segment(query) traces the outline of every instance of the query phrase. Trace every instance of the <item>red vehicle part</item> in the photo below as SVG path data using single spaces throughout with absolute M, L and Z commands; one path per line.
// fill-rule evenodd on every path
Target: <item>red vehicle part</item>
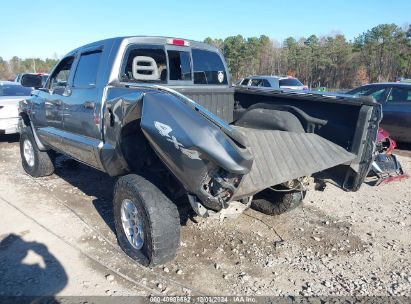
M 386 154 L 391 154 L 393 150 L 397 147 L 397 145 L 395 141 L 389 137 L 389 133 L 385 130 L 381 128 L 379 128 L 377 135 L 377 149 L 380 153 L 384 152 Z M 380 144 L 382 147 L 379 149 L 378 145 Z
M 383 184 L 408 178 L 408 175 L 405 174 L 397 158 L 393 153 L 393 151 L 397 146 L 395 141 L 389 137 L 389 133 L 385 129 L 379 128 L 377 136 L 376 153 L 369 175 L 377 177 L 376 185 Z

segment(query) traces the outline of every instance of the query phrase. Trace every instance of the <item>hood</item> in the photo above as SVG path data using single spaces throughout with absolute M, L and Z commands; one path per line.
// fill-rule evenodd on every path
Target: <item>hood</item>
M 10 106 L 14 105 L 18 106 L 19 105 L 19 101 L 26 100 L 24 99 L 31 97 L 29 96 L 0 96 L 0 106 Z

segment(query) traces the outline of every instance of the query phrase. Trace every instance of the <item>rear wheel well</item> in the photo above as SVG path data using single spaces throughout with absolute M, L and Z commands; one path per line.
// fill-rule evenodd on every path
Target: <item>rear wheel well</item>
M 137 119 L 130 122 L 123 127 L 121 131 L 120 144 L 121 150 L 124 157 L 129 167 L 132 172 L 139 172 L 141 169 L 150 164 L 150 160 L 154 152 L 151 148 L 141 129 L 140 124 L 141 119 Z
M 123 156 L 131 172 L 141 175 L 148 179 L 167 194 L 172 199 L 179 197 L 184 193 L 185 193 L 182 185 L 174 176 L 171 172 L 159 158 L 149 143 L 142 130 L 140 124 L 142 119 L 136 119 L 126 124 L 121 131 L 120 145 Z
M 22 119 L 23 122 L 25 126 L 30 126 L 30 119 L 27 113 L 25 112 L 20 112 L 19 115 Z

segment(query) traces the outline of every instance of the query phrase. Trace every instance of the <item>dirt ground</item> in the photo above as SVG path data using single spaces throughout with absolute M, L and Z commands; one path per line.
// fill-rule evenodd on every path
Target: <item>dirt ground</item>
M 55 174 L 49 177 L 34 179 L 24 173 L 20 161 L 18 137 L 0 137 L 0 295 L 148 295 L 152 294 L 165 295 L 309 295 L 411 295 L 411 179 L 375 187 L 366 184 L 356 193 L 344 192 L 329 183 L 323 192 L 309 190 L 303 206 L 281 216 L 271 217 L 249 209 L 237 219 L 221 221 L 194 217 L 187 206 L 180 206 L 182 229 L 181 247 L 176 260 L 160 267 L 146 268 L 136 264 L 121 251 L 116 242 L 111 207 L 112 192 L 115 180 L 100 172 L 68 159 L 59 158 Z M 403 152 L 399 158 L 406 172 L 411 172 L 411 153 Z

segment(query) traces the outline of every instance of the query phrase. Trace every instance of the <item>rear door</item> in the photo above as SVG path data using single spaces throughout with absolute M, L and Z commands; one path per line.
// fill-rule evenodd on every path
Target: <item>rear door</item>
M 411 86 L 396 86 L 391 88 L 386 101 L 382 102 L 383 114 L 383 119 L 381 125 L 386 130 L 390 133 L 391 137 L 398 141 L 411 142 Z
M 98 77 L 101 65 L 102 50 L 101 46 L 97 48 L 82 50 L 78 55 L 74 65 L 75 66 L 72 80 L 69 85 L 68 92 L 69 97 L 64 100 L 63 132 L 62 136 L 65 147 L 64 152 L 72 157 L 98 168 L 101 166 L 95 156 L 98 146 L 102 139 L 102 135 L 100 130 L 101 104 L 103 89 L 102 78 Z

